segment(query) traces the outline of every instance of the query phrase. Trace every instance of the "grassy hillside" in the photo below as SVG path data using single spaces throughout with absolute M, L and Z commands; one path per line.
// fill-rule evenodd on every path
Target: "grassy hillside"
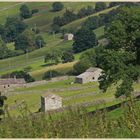
M 89 5 L 94 7 L 95 5 L 95 3 L 91 2 L 85 2 L 87 3 L 79 2 L 73 2 L 75 3 L 69 2 L 63 2 L 64 6 L 64 9 L 62 11 L 56 12 L 52 12 L 52 3 L 50 2 L 17 2 L 0 2 L 0 8 L 1 6 L 0 13 L 0 24 L 4 24 L 8 16 L 18 16 L 19 14 L 19 9 L 22 4 L 26 4 L 31 10 L 34 9 L 39 9 L 39 12 L 32 17 L 24 21 L 29 25 L 30 28 L 36 25 L 36 26 L 40 28 L 43 32 L 47 30 L 50 30 L 50 26 L 52 22 L 54 17 L 59 15 L 60 17 L 65 11 L 67 9 L 65 8 L 74 10 L 76 12 L 80 9 L 84 7 L 90 6 Z
M 34 85 L 30 87 L 22 88 L 18 88 L 13 91 L 8 95 L 8 99 L 7 102 L 9 106 L 13 106 L 15 104 L 15 100 L 20 103 L 24 100 L 27 104 L 30 110 L 32 111 L 36 111 L 39 109 L 40 105 L 40 97 L 41 95 L 46 93 L 47 92 L 52 92 L 62 97 L 63 99 L 63 105 L 65 106 L 79 104 L 88 102 L 92 102 L 96 103 L 100 100 L 99 104 L 92 106 L 88 108 L 88 111 L 92 111 L 96 109 L 97 108 L 103 107 L 103 105 L 109 106 L 110 105 L 115 104 L 121 101 L 120 99 L 115 99 L 114 93 L 116 92 L 115 86 L 111 86 L 106 92 L 107 93 L 102 93 L 99 89 L 99 84 L 96 82 L 89 83 L 85 84 L 79 84 L 73 83 L 75 84 L 71 84 L 69 83 L 74 82 L 74 78 L 72 77 L 70 77 L 66 80 L 65 80 L 49 83 L 37 85 Z M 140 84 L 136 83 L 134 84 L 134 88 L 136 91 L 140 91 Z M 17 112 L 18 110 L 13 109 L 10 111 L 14 114 L 15 114 L 19 113 Z
M 57 66 L 52 67 L 52 66 L 47 67 L 48 65 L 44 63 L 44 58 L 45 54 L 49 51 L 53 51 L 58 49 L 63 51 L 72 48 L 72 45 L 73 41 L 66 41 L 66 42 L 61 39 L 62 34 L 52 35 L 51 35 L 47 33 L 41 33 L 41 34 L 46 42 L 46 46 L 45 47 L 34 51 L 27 54 L 22 55 L 6 59 L 2 60 L 0 60 L 0 74 L 3 74 L 11 72 L 16 70 L 20 70 L 28 66 L 30 66 L 32 67 L 31 72 L 36 79 L 41 78 L 43 73 L 40 73 L 41 71 L 44 72 L 45 70 L 49 70 L 49 69 L 53 68 L 57 69 Z M 104 33 L 104 29 L 102 26 L 94 31 L 98 37 L 102 36 Z M 9 43 L 11 44 L 8 44 L 8 48 L 13 49 L 14 49 L 13 43 Z M 81 53 L 75 55 L 76 60 L 80 58 Z M 72 67 L 75 62 L 67 65 L 69 68 Z M 58 64 L 58 68 L 59 70 L 59 66 Z M 63 64 L 62 67 L 64 66 Z M 61 67 L 61 64 L 60 65 Z M 67 70 L 67 67 L 66 68 Z
M 80 28 L 82 23 L 89 17 L 91 17 L 98 16 L 98 15 L 103 13 L 107 13 L 112 10 L 117 8 L 119 6 L 114 6 L 116 7 L 112 7 L 101 11 L 93 14 L 89 16 L 76 20 L 68 24 L 63 26 L 62 29 L 72 29 L 70 28 L 75 29 L 76 29 Z

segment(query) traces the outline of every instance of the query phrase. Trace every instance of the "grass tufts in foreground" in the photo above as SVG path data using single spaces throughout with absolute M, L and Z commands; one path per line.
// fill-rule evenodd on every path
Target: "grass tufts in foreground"
M 140 137 L 140 114 L 137 112 L 140 112 L 140 106 L 138 106 L 137 102 L 132 101 L 128 101 L 128 102 L 122 105 L 121 108 L 122 112 L 121 110 L 122 115 L 121 115 L 117 118 L 111 118 L 106 110 L 98 111 L 94 113 L 87 114 L 86 110 L 84 108 L 70 109 L 67 111 L 60 113 L 60 112 L 53 114 L 55 113 L 50 113 L 46 114 L 42 113 L 37 114 L 33 114 L 29 111 L 27 106 L 25 104 L 19 107 L 19 110 L 21 114 L 18 118 L 11 117 L 10 114 L 6 115 L 0 123 L 0 137 L 2 138 L 6 137 L 7 138 L 127 138 Z

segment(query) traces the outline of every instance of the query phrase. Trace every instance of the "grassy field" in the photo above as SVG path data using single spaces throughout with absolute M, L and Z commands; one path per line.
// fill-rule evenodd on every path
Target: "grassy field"
M 87 18 L 92 17 L 98 16 L 100 14 L 107 13 L 112 10 L 117 8 L 119 6 L 114 6 L 116 7 L 109 8 L 99 12 L 93 14 L 80 19 L 74 21 L 66 25 L 62 26 L 62 29 L 72 29 L 70 28 L 74 29 L 77 29 L 81 27 L 81 25 Z
M 110 86 L 106 93 L 102 93 L 99 89 L 98 84 L 97 82 L 89 83 L 81 85 L 82 84 L 71 84 L 69 83 L 74 82 L 74 78 L 72 77 L 70 77 L 66 80 L 64 80 L 56 82 L 44 84 L 39 85 L 30 87 L 22 88 L 18 88 L 11 92 L 8 96 L 7 104 L 10 106 L 14 106 L 15 104 L 15 100 L 20 103 L 24 100 L 27 104 L 30 110 L 33 112 L 38 110 L 40 106 L 40 96 L 46 93 L 47 92 L 52 92 L 62 97 L 63 99 L 63 105 L 65 106 L 79 104 L 87 102 L 94 102 L 101 101 L 101 103 L 99 105 L 88 107 L 88 111 L 92 111 L 98 108 L 100 108 L 104 106 L 109 106 L 120 102 L 120 100 L 115 99 L 114 95 L 116 88 L 115 90 L 115 86 Z M 138 91 L 140 91 L 140 84 L 135 83 L 134 85 L 134 89 Z M 12 110 L 11 113 L 17 115 L 18 113 L 17 108 L 16 110 Z M 109 100 L 105 105 L 103 101 L 104 99 L 104 101 Z
M 61 68 L 59 67 L 67 66 L 62 69 L 64 69 L 73 68 L 71 67 L 75 62 L 74 63 L 66 64 L 60 64 L 57 66 L 49 66 L 49 64 L 44 63 L 44 58 L 45 54 L 49 51 L 61 50 L 62 51 L 68 50 L 72 48 L 73 41 L 66 41 L 66 42 L 61 39 L 62 34 L 51 35 L 47 33 L 42 33 L 44 34 L 41 34 L 46 42 L 46 46 L 45 47 L 34 51 L 27 54 L 22 55 L 15 57 L 10 58 L 2 60 L 0 60 L 0 74 L 10 73 L 11 72 L 17 70 L 21 70 L 28 66 L 32 67 L 31 72 L 36 79 L 39 80 L 42 75 L 41 73 L 40 75 L 41 70 L 43 72 L 49 69 L 53 69 L 54 68 L 59 70 Z M 102 26 L 94 31 L 96 34 L 98 38 L 99 38 L 104 35 L 104 29 Z M 12 51 L 14 48 L 13 43 L 11 43 L 7 45 L 9 49 L 10 48 Z M 75 60 L 78 60 L 80 56 L 83 53 L 80 53 L 75 55 Z
M 52 2 L 19 2 L 0 2 L 0 8 L 1 6 L 0 13 L 0 24 L 4 24 L 8 16 L 18 16 L 19 14 L 19 10 L 21 5 L 23 4 L 27 4 L 27 5 L 31 10 L 36 8 L 39 9 L 39 12 L 29 19 L 25 20 L 25 22 L 30 26 L 28 27 L 32 27 L 36 24 L 43 32 L 47 30 L 47 31 L 50 30 L 50 26 L 52 22 L 54 17 L 59 15 L 60 16 L 65 12 L 66 8 L 74 10 L 76 12 L 80 9 L 84 7 L 90 6 L 89 5 L 94 7 L 95 5 L 95 3 L 91 2 L 85 2 L 87 3 L 79 2 L 63 2 L 64 6 L 64 9 L 62 11 L 56 12 L 52 12 Z
M 53 67 L 56 69 L 60 70 L 67 71 L 68 69 L 72 69 L 72 67 L 75 62 L 70 64 L 67 64 L 65 68 L 59 68 L 65 66 L 61 64 L 60 65 L 51 67 L 46 67 L 50 65 L 44 63 L 44 58 L 45 54 L 49 51 L 61 50 L 62 51 L 71 49 L 73 41 L 69 41 L 65 42 L 61 38 L 62 34 L 51 35 L 47 33 L 41 33 L 41 34 L 46 42 L 46 46 L 45 47 L 26 54 L 15 57 L 2 60 L 0 60 L 0 75 L 4 74 L 9 73 L 16 70 L 21 70 L 29 66 L 33 69 L 31 69 L 31 74 L 33 74 L 38 81 L 42 76 L 41 71 L 43 72 L 49 69 L 53 69 Z M 95 7 L 95 3 L 91 2 L 85 2 L 87 3 L 79 2 L 73 2 L 75 3 L 69 2 L 64 2 L 64 8 L 61 12 L 53 12 L 51 11 L 52 5 L 52 3 L 43 2 L 31 3 L 9 2 L 11 3 L 5 2 L 1 2 L 0 5 L 1 9 L 0 18 L 0 23 L 2 24 L 5 22 L 7 16 L 11 16 L 15 16 L 19 14 L 19 9 L 22 4 L 26 4 L 28 5 L 30 9 L 38 8 L 40 12 L 36 14 L 31 18 L 24 21 L 30 26 L 28 27 L 32 27 L 35 25 L 41 29 L 42 28 L 44 32 L 47 25 L 48 29 L 51 23 L 52 23 L 52 19 L 56 16 L 61 15 L 65 10 L 65 7 L 66 8 L 75 10 L 76 12 L 83 7 L 91 6 Z M 99 38 L 104 34 L 104 30 L 103 27 L 99 27 L 101 28 L 95 30 L 95 32 L 98 38 Z M 9 43 L 11 44 L 7 44 L 7 47 L 12 50 L 14 50 L 14 43 Z M 75 55 L 75 59 L 78 60 L 80 56 L 81 53 Z

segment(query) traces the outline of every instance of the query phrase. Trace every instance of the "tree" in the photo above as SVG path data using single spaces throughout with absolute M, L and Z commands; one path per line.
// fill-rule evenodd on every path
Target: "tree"
M 61 59 L 63 63 L 72 62 L 74 60 L 74 56 L 72 52 L 65 52 L 62 54 L 62 58 Z
M 85 69 L 86 71 L 89 67 L 93 66 L 92 65 L 88 59 L 83 59 L 81 60 L 74 65 L 74 74 L 77 74 L 75 75 L 80 74 L 84 72 L 85 72 Z
M 91 29 L 89 30 L 93 30 L 99 27 L 99 20 L 100 20 L 99 16 L 94 16 L 96 17 L 90 17 L 83 23 L 82 27 L 85 27 Z
M 96 67 L 97 65 L 97 61 L 96 63 L 97 56 L 94 49 L 90 49 L 86 51 L 82 54 L 81 55 L 80 60 L 84 60 L 84 59 L 89 61 L 92 65 L 92 66 Z
M 18 50 L 22 50 L 26 53 L 27 50 L 30 51 L 34 50 L 36 48 L 35 45 L 35 36 L 34 32 L 33 32 L 29 30 L 26 30 L 16 38 L 15 43 L 15 49 Z
M 96 2 L 95 7 L 95 11 L 98 11 L 96 12 L 101 11 L 107 8 L 106 3 L 102 2 Z
M 42 36 L 40 35 L 36 37 L 35 42 L 37 48 L 41 48 L 45 46 L 46 43 L 45 42 Z
M 61 30 L 59 25 L 55 24 L 53 24 L 52 27 L 52 32 L 55 33 L 59 33 L 60 31 Z
M 114 83 L 115 85 L 118 81 L 122 80 L 122 83 L 117 87 L 116 96 L 117 97 L 124 95 L 129 98 L 133 90 L 132 86 L 133 82 L 137 81 L 140 76 L 140 73 L 138 68 L 139 64 L 139 33 L 140 13 L 136 6 L 124 8 L 121 10 L 115 22 L 112 23 L 107 29 L 107 33 L 109 41 L 109 44 L 105 50 L 103 51 L 98 60 L 99 63 L 100 61 L 100 66 L 104 71 L 103 75 L 100 78 L 100 88 L 106 91 L 107 88 Z
M 2 33 L 2 37 L 6 40 L 4 41 L 9 42 L 15 41 L 15 40 L 19 34 L 21 34 L 27 27 L 27 25 L 22 21 L 20 19 L 16 17 L 8 17 L 5 24 L 5 31 L 3 35 Z
M 95 12 L 94 8 L 92 6 L 88 6 L 86 9 L 85 7 L 80 9 L 80 10 L 77 14 L 78 17 L 81 18 L 89 15 Z
M 15 71 L 11 73 L 10 76 L 11 77 L 15 78 L 13 77 L 20 78 L 24 78 L 24 79 L 27 83 L 32 82 L 36 81 L 35 80 L 27 71 Z
M 32 15 L 39 12 L 39 9 L 33 9 L 31 12 Z
M 74 40 L 73 47 L 74 52 L 78 53 L 76 52 L 81 52 L 85 50 L 93 47 L 97 45 L 97 41 L 96 36 L 93 31 L 90 30 L 86 28 L 82 28 L 78 30 L 74 36 Z
M 0 94 L 0 116 L 4 114 L 3 105 L 4 107 L 4 101 L 8 99 L 6 98 L 8 97 L 1 95 L 1 91 Z M 1 118 L 0 117 L 0 119 L 1 119 Z
M 26 19 L 31 17 L 32 15 L 27 5 L 26 6 L 25 4 L 21 6 L 20 9 L 20 15 L 22 19 Z
M 10 56 L 10 51 L 7 47 L 5 43 L 2 39 L 0 35 L 0 59 L 2 59 L 6 58 Z
M 46 72 L 45 72 L 42 79 L 45 80 L 49 80 L 54 77 L 60 76 L 63 75 L 59 72 L 55 70 L 50 70 Z
M 51 61 L 51 63 L 55 63 L 55 64 L 59 63 L 59 60 L 61 56 L 61 53 L 58 51 L 57 50 L 50 52 L 46 53 L 45 57 L 45 61 L 43 62 L 48 63 L 46 62 Z
M 60 2 L 54 2 L 52 5 L 53 12 L 54 11 L 61 11 L 64 7 L 62 3 Z

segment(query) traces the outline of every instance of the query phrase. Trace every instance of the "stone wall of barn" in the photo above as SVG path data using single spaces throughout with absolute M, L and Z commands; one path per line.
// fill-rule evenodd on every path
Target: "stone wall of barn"
M 62 99 L 60 98 L 54 97 L 56 98 L 49 98 L 41 97 L 41 111 L 45 112 L 46 111 L 57 109 L 58 109 L 62 107 Z

